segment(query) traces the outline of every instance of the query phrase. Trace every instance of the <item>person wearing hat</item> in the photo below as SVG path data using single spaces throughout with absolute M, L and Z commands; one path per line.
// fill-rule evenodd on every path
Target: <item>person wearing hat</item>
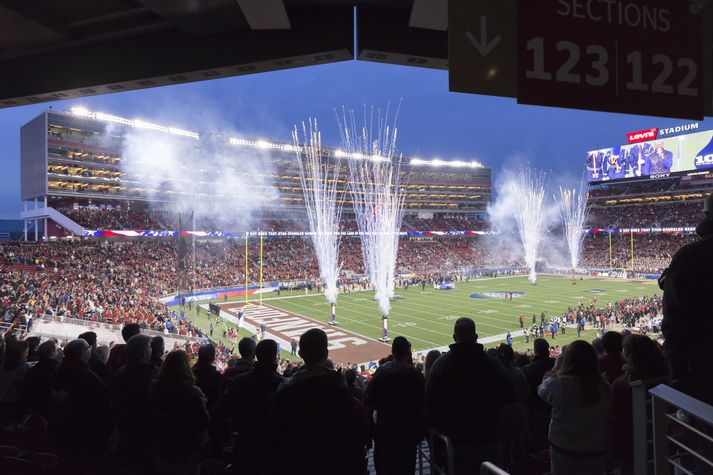
M 703 208 L 704 218 L 696 228 L 699 240 L 684 246 L 675 254 L 670 264 L 659 279 L 659 285 L 663 292 L 663 317 L 661 328 L 664 339 L 663 350 L 669 361 L 672 384 L 684 392 L 709 404 L 713 404 L 713 364 L 706 340 L 713 331 L 713 305 L 710 294 L 713 287 L 713 193 L 705 199 Z
M 404 336 L 397 336 L 392 343 L 391 360 L 379 367 L 365 389 L 363 397 L 366 405 L 374 410 L 375 427 L 374 432 L 374 463 L 377 474 L 391 474 L 414 473 L 416 468 L 416 458 L 417 446 L 423 438 L 426 432 L 425 419 L 425 382 L 422 374 L 413 365 L 411 344 Z

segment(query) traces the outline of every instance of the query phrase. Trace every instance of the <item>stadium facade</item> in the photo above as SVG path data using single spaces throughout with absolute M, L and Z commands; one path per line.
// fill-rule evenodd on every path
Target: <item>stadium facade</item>
M 85 229 L 58 210 L 85 207 L 175 209 L 174 203 L 194 197 L 213 201 L 228 200 L 227 192 L 212 186 L 224 171 L 225 157 L 234 157 L 235 172 L 255 181 L 243 196 L 249 199 L 251 193 L 265 193 L 267 187 L 274 198 L 261 206 L 260 213 L 298 213 L 303 210 L 302 189 L 296 162 L 294 145 L 290 143 L 241 138 L 218 132 L 197 132 L 76 108 L 69 111 L 47 110 L 21 127 L 21 199 L 26 203 L 22 216 L 31 235 L 40 221 L 45 221 L 45 236 L 84 235 Z M 485 219 L 487 206 L 492 197 L 492 170 L 476 162 L 403 157 L 403 164 L 409 175 L 405 185 L 405 214 L 427 219 L 440 215 L 456 215 L 478 220 Z M 135 151 L 129 158 L 125 152 L 127 134 L 154 135 L 157 140 L 169 137 L 178 152 L 192 164 L 182 174 L 192 180 L 188 187 L 138 174 L 132 164 L 137 158 Z M 337 149 L 323 148 L 325 160 L 345 153 Z M 342 191 L 348 187 L 346 163 L 342 161 L 343 175 Z M 345 211 L 349 214 L 351 206 L 349 193 L 345 193 Z M 138 159 L 152 160 L 152 150 L 146 149 L 146 156 Z M 253 163 L 248 169 L 242 169 L 245 162 Z M 220 164 L 213 157 L 222 157 Z

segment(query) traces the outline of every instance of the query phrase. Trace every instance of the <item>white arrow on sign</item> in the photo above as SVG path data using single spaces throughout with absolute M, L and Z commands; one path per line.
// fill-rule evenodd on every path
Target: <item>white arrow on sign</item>
M 487 20 L 486 16 L 480 15 L 480 41 L 478 41 L 470 31 L 466 31 L 465 35 L 478 52 L 485 58 L 500 42 L 502 39 L 499 34 L 489 42 L 487 40 L 487 25 L 486 27 Z

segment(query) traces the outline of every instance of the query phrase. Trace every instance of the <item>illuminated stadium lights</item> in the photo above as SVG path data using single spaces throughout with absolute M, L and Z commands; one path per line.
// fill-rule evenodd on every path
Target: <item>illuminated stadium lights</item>
M 383 156 L 377 155 L 369 155 L 353 152 L 355 153 L 347 153 L 339 149 L 334 152 L 335 157 L 340 158 L 350 158 L 354 159 L 363 160 L 368 159 L 376 161 L 388 161 L 388 158 Z
M 287 144 L 274 143 L 262 140 L 248 140 L 231 137 L 227 140 L 229 144 L 234 145 L 251 147 L 265 150 L 270 149 L 278 150 L 288 152 L 294 152 L 298 150 L 296 146 Z
M 78 116 L 85 117 L 104 122 L 117 123 L 137 128 L 148 129 L 179 136 L 191 138 L 199 140 L 200 136 L 198 133 L 182 129 L 170 127 L 166 127 L 137 119 L 133 120 L 99 112 L 92 112 L 83 107 L 72 107 L 71 113 Z
M 468 162 L 459 160 L 443 160 L 439 159 L 427 160 L 416 158 L 410 160 L 409 164 L 413 166 L 416 165 L 432 166 L 437 168 L 442 166 L 458 168 L 481 168 L 485 167 L 480 163 L 475 161 Z

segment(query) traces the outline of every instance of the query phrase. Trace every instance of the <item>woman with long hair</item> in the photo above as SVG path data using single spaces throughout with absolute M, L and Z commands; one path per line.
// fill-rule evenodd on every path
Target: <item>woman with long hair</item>
M 551 471 L 552 475 L 599 475 L 606 470 L 608 417 L 611 407 L 612 395 L 611 388 L 599 373 L 597 354 L 593 346 L 582 340 L 576 340 L 567 346 L 566 350 L 559 358 L 552 372 L 546 375 L 538 389 L 539 397 L 552 407 L 552 412 L 548 436 L 550 444 Z
M 151 391 L 149 402 L 155 414 L 154 432 L 158 458 L 159 473 L 177 475 L 199 475 L 201 470 L 201 461 L 204 450 L 207 446 L 207 436 L 210 420 L 206 405 L 207 400 L 203 393 L 194 383 L 194 377 L 187 353 L 182 350 L 174 350 L 167 355 L 163 362 Z

